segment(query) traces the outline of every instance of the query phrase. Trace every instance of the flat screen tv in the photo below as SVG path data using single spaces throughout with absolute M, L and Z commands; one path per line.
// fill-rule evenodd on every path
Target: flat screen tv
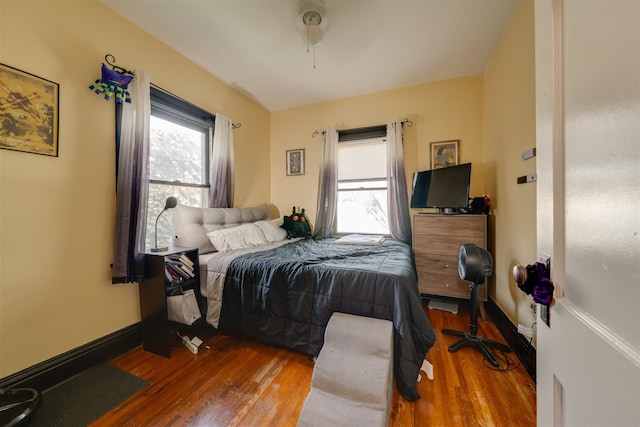
M 459 165 L 430 170 L 415 172 L 413 178 L 411 204 L 411 208 L 437 208 L 439 213 L 447 210 L 467 209 L 469 203 L 469 194 L 471 171 L 471 163 L 467 163 Z

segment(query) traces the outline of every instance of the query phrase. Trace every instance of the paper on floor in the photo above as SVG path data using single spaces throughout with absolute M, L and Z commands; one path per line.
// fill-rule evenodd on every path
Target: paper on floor
M 420 371 L 424 371 L 426 373 L 427 377 L 429 380 L 433 380 L 434 378 L 433 365 L 429 362 L 427 360 L 423 360 L 422 367 L 421 365 Z M 419 382 L 421 378 L 420 373 L 418 376 L 418 382 Z

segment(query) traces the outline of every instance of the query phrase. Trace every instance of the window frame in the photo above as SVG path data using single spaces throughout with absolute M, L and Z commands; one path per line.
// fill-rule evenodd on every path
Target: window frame
M 200 183 L 194 182 L 185 182 L 180 179 L 168 180 L 149 177 L 148 184 L 149 197 L 147 204 L 148 211 L 146 228 L 149 232 L 149 221 L 154 220 L 164 206 L 164 200 L 161 206 L 155 206 L 159 203 L 151 197 L 151 188 L 155 186 L 199 189 L 201 193 L 201 207 L 206 207 L 211 187 L 210 176 L 210 158 L 213 145 L 213 136 L 216 116 L 172 94 L 157 87 L 150 86 L 151 116 L 195 131 L 202 134 L 204 139 L 202 142 L 200 162 L 201 172 Z M 169 209 L 165 214 L 167 223 L 171 223 L 170 217 L 173 215 Z M 150 238 L 147 239 L 146 247 L 149 247 Z M 151 149 L 147 155 L 151 156 Z M 166 238 L 164 233 L 160 236 Z M 151 211 L 155 214 L 150 215 Z
M 386 148 L 387 140 L 387 130 L 386 125 L 379 125 L 370 127 L 342 130 L 338 130 L 338 150 L 339 152 L 341 143 L 356 144 L 359 142 L 366 143 L 367 140 L 382 140 Z M 337 184 L 337 202 L 340 201 L 340 192 L 363 191 L 363 188 L 358 188 L 340 189 L 340 184 L 345 183 L 370 182 L 383 181 L 383 178 L 341 180 L 338 177 Z M 385 184 L 384 187 L 374 187 L 366 188 L 365 191 L 383 190 L 387 191 L 387 202 L 386 211 L 387 219 L 389 214 L 388 197 L 389 186 L 388 183 L 388 170 L 386 170 L 384 180 Z M 353 233 L 353 231 L 338 231 L 338 203 L 336 203 L 335 221 L 333 227 L 332 234 L 336 236 L 342 236 Z M 390 236 L 390 231 L 387 223 L 387 232 L 382 234 L 386 236 Z M 381 234 L 373 232 L 362 233 L 360 234 Z
M 208 112 L 168 92 L 153 86 L 150 87 L 151 116 L 155 116 L 160 118 L 197 131 L 202 130 L 206 136 L 206 140 L 202 148 L 202 159 L 203 183 L 197 184 L 174 180 L 170 181 L 154 179 L 149 179 L 149 184 L 155 184 L 171 186 L 207 189 L 207 193 L 211 185 L 209 177 L 209 165 L 213 139 L 213 130 L 215 127 L 215 115 Z

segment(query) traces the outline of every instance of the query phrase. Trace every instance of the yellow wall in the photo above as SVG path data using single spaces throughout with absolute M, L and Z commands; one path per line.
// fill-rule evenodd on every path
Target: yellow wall
M 536 172 L 536 159 L 521 160 L 521 154 L 536 145 L 535 110 L 534 29 L 534 9 L 532 0 L 523 0 L 517 9 L 494 54 L 484 77 L 484 110 L 485 114 L 484 129 L 484 160 L 486 165 L 485 184 L 486 191 L 493 196 L 491 221 L 494 239 L 493 250 L 495 270 L 489 290 L 492 298 L 514 324 L 520 323 L 530 327 L 534 321 L 530 308 L 531 298 L 519 290 L 512 277 L 512 267 L 517 264 L 527 265 L 536 261 L 536 183 L 517 184 L 517 177 Z
M 460 163 L 473 162 L 471 195 L 482 195 L 484 191 L 483 134 L 483 80 L 480 76 L 445 80 L 409 87 L 273 112 L 271 116 L 271 191 L 273 204 L 277 206 L 282 214 L 288 214 L 293 206 L 305 207 L 313 224 L 316 213 L 319 163 L 321 152 L 322 135 L 312 137 L 312 132 L 330 127 L 344 129 L 374 125 L 407 118 L 413 122 L 413 127 L 404 126 L 404 152 L 407 181 L 410 187 L 413 171 L 430 169 L 429 158 L 429 142 L 436 141 L 460 139 Z M 286 176 L 285 150 L 305 148 L 306 160 L 306 173 L 302 176 Z
M 236 206 L 256 205 L 270 199 L 270 165 L 263 160 L 269 157 L 269 112 L 229 87 L 96 0 L 72 1 L 47 1 L 1 0 L 0 5 L 0 62 L 60 84 L 59 158 L 0 150 L 0 378 L 8 375 L 135 323 L 140 319 L 136 284 L 112 285 L 110 264 L 113 258 L 114 202 L 114 99 L 108 102 L 87 88 L 100 74 L 100 64 L 107 53 L 114 54 L 118 64 L 128 69 L 139 68 L 148 72 L 153 83 L 213 113 L 222 113 L 243 126 L 235 131 L 236 163 Z

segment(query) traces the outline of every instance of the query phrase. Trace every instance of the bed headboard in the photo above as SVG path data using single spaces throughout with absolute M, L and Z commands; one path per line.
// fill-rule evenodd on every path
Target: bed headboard
M 256 207 L 244 208 L 202 208 L 180 205 L 173 209 L 173 221 L 174 245 L 180 247 L 199 248 L 199 254 L 214 252 L 215 249 L 206 233 L 219 229 L 232 227 L 245 223 L 271 219 L 271 214 L 268 205 L 264 204 Z

